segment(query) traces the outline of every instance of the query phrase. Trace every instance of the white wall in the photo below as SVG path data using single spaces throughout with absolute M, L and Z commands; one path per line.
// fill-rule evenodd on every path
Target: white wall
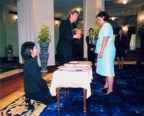
M 55 37 L 54 35 L 55 45 L 54 44 L 55 47 L 55 54 L 57 54 L 57 53 L 56 49 L 59 38 L 59 25 L 55 25 L 54 27 L 55 31 L 54 29 L 55 34 L 54 32 Z
M 89 27 L 90 28 L 95 28 L 96 26 L 96 16 L 98 12 L 102 10 L 104 11 L 105 9 L 104 0 L 84 0 L 83 7 L 84 17 L 83 15 L 84 19 L 83 17 L 84 23 L 84 31 L 85 29 L 84 34 L 84 58 L 87 58 L 87 48 L 86 41 L 86 37 L 88 34 Z
M 54 42 L 55 44 L 54 35 L 54 17 L 53 0 L 21 0 L 16 4 L 18 4 L 17 9 L 18 7 L 18 14 L 19 18 L 18 23 L 19 43 L 19 56 L 21 56 L 20 53 L 21 45 L 26 41 L 32 41 L 36 42 L 38 50 L 38 62 L 41 67 L 39 56 L 39 54 L 40 50 L 39 45 L 36 40 L 38 35 L 38 33 L 40 30 L 41 24 L 43 21 L 47 23 L 49 25 L 51 34 L 52 36 L 52 40 L 49 45 L 48 52 L 49 53 L 48 64 L 46 65 L 55 65 L 55 57 Z M 20 58 L 20 63 L 23 63 L 23 61 L 21 57 Z

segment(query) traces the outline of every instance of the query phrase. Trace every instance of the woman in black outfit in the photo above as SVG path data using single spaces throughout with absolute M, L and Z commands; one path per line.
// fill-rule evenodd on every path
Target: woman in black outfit
M 72 46 L 73 40 L 74 39 L 80 39 L 81 37 L 81 35 L 80 34 L 76 34 L 74 33 L 74 29 L 78 28 L 77 27 L 75 23 L 77 21 L 79 14 L 79 13 L 76 9 L 72 9 L 74 10 L 71 10 L 69 14 L 67 19 L 66 20 L 62 20 L 60 25 L 59 32 L 59 39 L 57 47 L 57 52 L 59 61 L 59 65 L 62 65 L 73 60 Z
M 94 67 L 95 61 L 96 54 L 94 53 L 96 41 L 96 38 L 94 36 L 94 30 L 95 29 L 91 28 L 89 30 L 89 35 L 87 36 L 86 37 L 87 49 L 88 61 L 91 61 Z
M 126 52 L 127 42 L 127 37 L 123 34 L 123 30 L 121 29 L 119 29 L 119 34 L 116 36 L 115 41 L 116 52 L 116 56 L 118 64 L 118 69 L 122 69 L 121 70 L 123 69 L 124 59 L 126 56 L 126 54 L 127 50 Z
M 41 102 L 47 105 L 48 105 L 52 103 L 56 102 L 56 98 L 51 97 L 46 81 L 42 78 L 41 74 L 40 69 L 36 60 L 35 59 L 36 55 L 37 57 L 37 50 L 35 44 L 36 43 L 30 42 L 26 42 L 22 45 L 21 50 L 21 54 L 23 59 L 25 60 L 23 68 L 24 87 L 25 94 L 26 100 L 27 103 L 28 101 L 29 108 L 33 109 L 34 108 L 32 104 L 31 105 L 31 100 L 36 100 Z

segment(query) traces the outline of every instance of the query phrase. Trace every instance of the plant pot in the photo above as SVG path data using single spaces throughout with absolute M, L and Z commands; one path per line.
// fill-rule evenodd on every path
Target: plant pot
M 39 53 L 41 65 L 41 72 L 45 72 L 43 73 L 48 72 L 47 65 L 49 55 L 48 51 L 49 43 L 45 42 L 46 43 L 39 43 L 40 47 L 40 53 Z
M 7 55 L 8 61 L 12 61 L 13 60 L 13 56 L 12 52 L 14 52 L 10 49 L 7 51 Z

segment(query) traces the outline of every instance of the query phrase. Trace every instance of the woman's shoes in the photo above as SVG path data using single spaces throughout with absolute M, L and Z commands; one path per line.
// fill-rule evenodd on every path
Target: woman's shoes
M 100 88 L 99 90 L 103 93 L 107 93 L 108 88 Z
M 103 95 L 110 95 L 114 92 L 105 92 L 107 93 L 103 93 Z
M 25 101 L 27 104 L 28 102 L 28 108 L 29 110 L 33 110 L 34 108 L 34 106 L 32 102 L 31 104 L 31 99 L 30 98 L 26 98 Z
M 107 92 L 108 88 L 101 88 L 98 90 L 101 90 L 103 95 L 110 95 L 114 92 L 108 92 L 108 90 Z

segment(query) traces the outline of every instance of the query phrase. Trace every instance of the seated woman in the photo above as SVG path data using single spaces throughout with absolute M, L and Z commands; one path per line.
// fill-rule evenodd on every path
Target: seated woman
M 41 74 L 40 69 L 36 60 L 35 59 L 36 55 L 37 57 L 37 50 L 35 44 L 36 43 L 30 42 L 27 42 L 23 43 L 23 44 L 21 48 L 21 54 L 23 59 L 25 60 L 23 68 L 24 87 L 25 94 L 26 98 L 26 102 L 28 102 L 28 105 L 30 109 L 33 109 L 34 107 L 31 102 L 31 100 L 36 100 L 41 102 L 45 104 L 46 105 L 48 105 L 52 103 L 56 102 L 56 98 L 53 98 L 50 94 L 46 81 L 42 78 Z

